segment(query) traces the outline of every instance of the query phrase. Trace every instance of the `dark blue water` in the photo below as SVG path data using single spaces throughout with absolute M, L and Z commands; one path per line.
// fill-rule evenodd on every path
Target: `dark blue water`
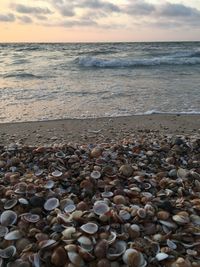
M 171 43 L 127 43 L 57 44 L 0 44 L 0 121 L 23 121 L 64 118 L 117 116 L 152 113 L 200 113 L 200 42 L 173 42 Z

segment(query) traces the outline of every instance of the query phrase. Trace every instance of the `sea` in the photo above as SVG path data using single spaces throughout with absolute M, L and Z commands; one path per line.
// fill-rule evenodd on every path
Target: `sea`
M 0 43 L 0 122 L 36 121 L 71 118 L 89 118 L 123 116 L 161 113 L 162 114 L 200 114 L 200 42 L 145 42 L 140 43 L 8 43 Z

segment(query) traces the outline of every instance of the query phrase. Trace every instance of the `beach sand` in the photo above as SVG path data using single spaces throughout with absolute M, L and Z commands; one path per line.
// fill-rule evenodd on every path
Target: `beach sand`
M 152 131 L 159 134 L 186 135 L 200 134 L 200 115 L 156 115 L 145 115 L 121 117 L 88 119 L 72 119 L 58 120 L 34 122 L 4 123 L 0 124 L 0 144 L 5 145 L 13 142 L 17 142 L 30 145 L 60 143 L 66 143 L 70 142 L 77 143 L 93 143 L 108 142 L 121 139 L 133 135 L 145 132 Z

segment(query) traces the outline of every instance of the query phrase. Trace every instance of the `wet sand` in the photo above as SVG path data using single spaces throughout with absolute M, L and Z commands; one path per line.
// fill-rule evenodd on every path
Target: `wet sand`
M 44 144 L 76 142 L 77 143 L 90 143 L 109 142 L 112 140 L 116 140 L 136 135 L 140 133 L 152 131 L 156 133 L 178 135 L 187 135 L 200 134 L 200 115 L 156 115 L 147 115 L 122 117 L 89 119 L 70 119 L 35 122 L 5 123 L 0 124 L 0 144 L 6 145 L 13 142 L 17 142 L 30 145 Z

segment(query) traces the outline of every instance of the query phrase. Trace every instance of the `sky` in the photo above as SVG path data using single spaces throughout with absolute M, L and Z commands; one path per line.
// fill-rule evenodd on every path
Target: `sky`
M 200 0 L 103 0 L 0 0 L 0 42 L 96 42 L 131 41 L 200 41 Z

